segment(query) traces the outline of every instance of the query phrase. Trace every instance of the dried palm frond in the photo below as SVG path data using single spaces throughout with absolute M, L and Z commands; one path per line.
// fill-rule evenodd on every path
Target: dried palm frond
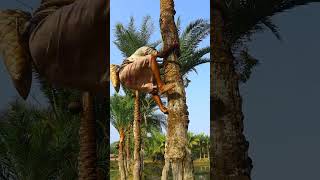
M 30 17 L 30 14 L 22 11 L 16 10 L 5 10 L 0 12 L 0 52 L 4 59 L 4 63 L 10 75 L 14 85 L 20 96 L 26 99 L 29 93 L 31 87 L 32 77 L 32 69 L 30 56 L 28 52 L 27 43 L 22 40 L 21 34 L 22 34 L 26 24 Z
M 119 66 L 114 64 L 111 64 L 110 67 L 110 77 L 112 84 L 116 91 L 117 92 L 119 92 L 120 86 L 119 70 Z

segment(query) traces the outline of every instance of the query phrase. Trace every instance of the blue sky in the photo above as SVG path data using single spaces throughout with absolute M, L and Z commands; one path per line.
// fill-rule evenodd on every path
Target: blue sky
M 111 64 L 119 64 L 122 62 L 123 58 L 120 52 L 114 44 L 114 37 L 113 35 L 115 24 L 120 22 L 126 25 L 129 21 L 131 16 L 133 16 L 137 25 L 140 25 L 143 17 L 147 15 L 151 16 L 152 21 L 154 25 L 155 31 L 152 37 L 152 40 L 157 40 L 161 38 L 159 25 L 160 5 L 160 1 L 140 0 L 134 0 L 130 1 L 126 0 L 111 0 L 111 15 L 110 20 L 111 34 L 110 49 Z M 199 65 L 197 69 L 198 73 L 189 73 L 190 84 L 186 90 L 187 96 L 187 102 L 189 113 L 190 124 L 189 125 L 189 130 L 196 133 L 205 132 L 203 133 L 209 134 L 210 126 L 209 128 L 210 106 L 209 95 L 210 81 L 209 79 L 210 75 L 210 69 L 209 64 Z M 210 18 L 210 0 L 203 0 L 193 1 L 193 3 L 186 3 L 186 1 L 180 0 L 175 1 L 176 18 L 180 15 L 182 29 L 184 29 L 188 23 L 197 19 L 201 18 L 209 20 Z M 118 132 L 111 126 L 110 130 L 111 142 L 118 140 Z M 209 37 L 203 41 L 200 46 L 209 46 Z M 111 85 L 111 93 L 115 93 Z

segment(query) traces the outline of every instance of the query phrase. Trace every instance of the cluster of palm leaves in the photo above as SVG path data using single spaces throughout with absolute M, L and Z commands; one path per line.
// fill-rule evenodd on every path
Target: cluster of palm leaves
M 65 112 L 58 117 L 50 110 L 46 108 L 33 107 L 20 101 L 16 101 L 9 105 L 9 108 L 1 114 L 0 129 L 0 142 L 1 156 L 0 163 L 2 179 L 57 179 L 76 179 L 77 173 L 78 138 L 79 117 Z
M 320 2 L 319 0 L 240 0 L 224 1 L 216 0 L 216 7 L 222 10 L 225 23 L 225 38 L 227 46 L 231 47 L 233 54 L 235 58 L 235 66 L 241 82 L 245 83 L 250 77 L 252 70 L 255 66 L 259 64 L 259 60 L 250 55 L 247 45 L 247 42 L 251 41 L 254 34 L 268 30 L 272 32 L 278 40 L 281 40 L 281 36 L 277 25 L 273 23 L 272 18 L 275 15 L 280 13 L 285 12 L 298 6 L 305 5 L 314 2 Z
M 203 133 L 197 134 L 191 133 L 193 132 L 188 132 L 188 145 L 191 150 L 193 159 L 196 159 L 209 158 L 209 146 L 210 148 L 209 136 Z

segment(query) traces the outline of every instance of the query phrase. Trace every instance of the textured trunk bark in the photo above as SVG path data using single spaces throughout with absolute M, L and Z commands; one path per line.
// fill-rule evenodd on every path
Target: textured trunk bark
M 162 173 L 161 180 L 167 180 L 168 178 L 168 176 L 170 168 L 170 164 L 169 159 L 165 159 L 165 164 L 163 168 Z
M 82 101 L 83 105 L 83 110 L 80 127 L 79 131 L 80 141 L 79 164 L 79 179 L 82 180 L 96 180 L 97 178 L 96 165 L 97 156 L 96 158 L 96 136 L 95 121 L 93 111 L 93 98 L 91 94 L 87 92 L 83 93 Z
M 140 153 L 141 165 L 141 178 L 143 175 L 142 171 L 143 173 L 144 171 L 144 147 L 145 143 L 144 145 L 144 139 L 143 138 L 139 138 L 141 139 L 141 149 Z M 144 137 L 146 137 L 145 135 Z
M 127 165 L 126 152 L 126 139 L 124 143 L 123 154 L 123 159 L 124 169 L 125 175 L 127 178 L 129 174 L 128 173 Z
M 131 129 L 130 128 L 127 132 L 129 133 L 127 133 L 126 148 L 126 167 L 127 173 L 129 176 L 130 168 L 130 160 L 131 162 L 130 153 L 130 133 Z
M 167 144 L 167 147 L 165 151 L 165 156 L 166 162 L 170 162 L 172 166 L 173 176 L 173 180 L 193 179 L 193 173 L 190 162 L 191 157 L 186 157 L 190 155 L 187 145 L 187 132 L 189 119 L 188 118 L 188 113 L 187 109 L 186 100 L 185 90 L 182 78 L 180 72 L 180 66 L 176 63 L 178 59 L 176 52 L 172 52 L 165 60 L 165 81 L 176 84 L 173 94 L 168 95 L 168 108 L 169 112 L 168 119 Z M 160 25 L 164 48 L 166 48 L 175 42 L 179 42 L 179 36 L 178 38 L 177 28 L 175 24 L 174 17 L 175 13 L 173 0 L 160 0 Z M 164 172 L 165 170 L 166 166 L 164 168 Z
M 134 122 L 133 126 L 134 136 L 134 159 L 133 176 L 133 180 L 141 180 L 142 175 L 141 168 L 141 158 L 140 154 L 141 148 L 141 134 L 140 129 L 141 131 L 140 122 L 141 122 L 140 109 L 139 93 L 140 92 L 136 91 L 135 95 L 135 99 L 134 106 L 135 104 L 134 113 Z
M 251 163 L 247 153 L 248 149 L 248 144 L 243 133 L 243 122 L 242 103 L 239 91 L 237 74 L 236 76 L 234 65 L 234 58 L 232 54 L 230 46 L 226 43 L 224 32 L 224 21 L 222 13 L 219 9 L 213 9 L 212 14 L 212 23 L 211 44 L 213 48 L 213 52 L 211 53 L 213 61 L 211 64 L 211 87 L 210 91 L 211 99 L 211 142 L 212 146 L 211 151 L 211 176 L 213 180 L 250 180 Z
M 184 171 L 184 178 L 182 179 L 189 180 L 194 179 L 194 171 L 193 162 L 191 149 L 187 148 L 186 149 L 186 155 L 185 159 L 183 163 Z
M 120 135 L 119 146 L 118 159 L 118 163 L 120 176 L 120 180 L 127 180 L 128 176 L 127 178 L 125 170 L 124 155 L 124 140 L 125 136 L 124 131 L 123 129 L 120 129 Z

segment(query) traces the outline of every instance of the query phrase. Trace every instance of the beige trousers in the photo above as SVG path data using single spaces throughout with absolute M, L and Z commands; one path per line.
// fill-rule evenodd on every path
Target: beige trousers
M 153 72 L 152 74 L 150 59 L 151 59 L 151 55 L 146 55 L 148 56 L 137 56 L 135 57 L 133 62 L 127 65 L 121 70 L 119 74 L 120 80 L 122 85 L 130 89 L 134 90 L 138 90 L 144 92 L 150 92 L 156 88 L 154 81 Z

